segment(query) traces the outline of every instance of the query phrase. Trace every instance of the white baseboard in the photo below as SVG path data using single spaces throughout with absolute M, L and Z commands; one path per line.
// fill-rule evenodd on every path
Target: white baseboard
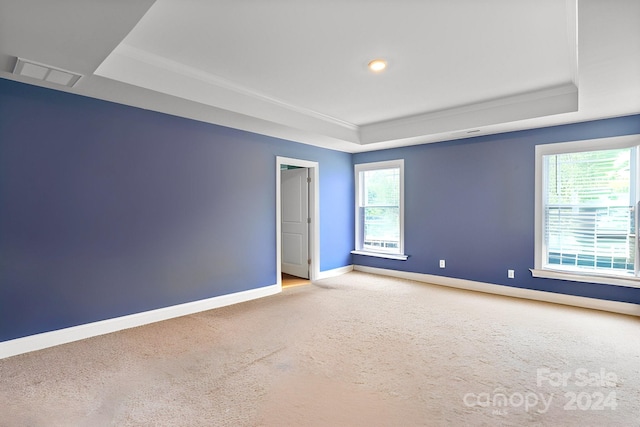
M 636 316 L 640 316 L 640 305 L 636 304 L 569 295 L 536 290 L 527 289 L 474 281 L 420 273 L 407 272 L 355 265 L 353 270 L 369 273 L 388 276 L 417 281 L 443 286 L 494 294 L 573 306 Z
M 282 290 L 278 284 L 240 292 L 124 316 L 58 330 L 0 342 L 0 359 L 117 331 L 226 306 L 276 294 Z M 560 304 L 636 316 L 640 316 L 640 305 L 636 304 L 553 293 L 441 276 L 362 266 L 352 265 L 321 272 L 317 279 L 329 278 L 345 274 L 353 270 L 417 281 L 443 286 Z
M 6 341 L 0 343 L 0 359 L 96 336 L 156 322 L 209 310 L 272 295 L 281 292 L 281 288 L 278 284 L 216 297 L 181 304 L 105 320 L 38 334 Z
M 347 265 L 349 266 L 340 267 L 335 269 L 319 272 L 318 277 L 317 275 L 316 280 L 324 279 L 332 277 L 341 276 L 339 275 L 345 274 L 352 271 L 354 267 L 353 265 Z

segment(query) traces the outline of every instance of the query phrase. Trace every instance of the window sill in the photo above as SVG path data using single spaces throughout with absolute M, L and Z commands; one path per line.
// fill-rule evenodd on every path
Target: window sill
M 375 252 L 360 250 L 354 250 L 350 252 L 353 254 L 368 256 L 398 260 L 403 260 L 403 261 L 408 259 L 408 255 L 402 254 L 385 253 L 381 252 Z
M 573 272 L 545 269 L 530 269 L 533 277 L 566 280 L 579 282 L 603 284 L 636 288 L 640 288 L 640 279 L 638 278 L 602 275 L 596 274 L 588 274 L 580 272 Z

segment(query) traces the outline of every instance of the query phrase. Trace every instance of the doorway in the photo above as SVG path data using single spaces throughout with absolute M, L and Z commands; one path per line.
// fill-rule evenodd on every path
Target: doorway
M 281 265 L 282 273 L 288 275 L 305 279 L 309 279 L 309 267 L 310 263 L 309 252 L 309 230 L 310 226 L 309 205 L 309 192 L 310 180 L 308 168 L 288 165 L 282 165 L 280 170 L 281 178 Z
M 319 274 L 319 254 L 318 163 L 305 160 L 281 157 L 278 156 L 276 164 L 276 235 L 277 275 L 278 285 L 283 286 L 283 274 L 287 279 L 284 284 L 300 283 L 300 279 L 305 280 L 314 280 Z

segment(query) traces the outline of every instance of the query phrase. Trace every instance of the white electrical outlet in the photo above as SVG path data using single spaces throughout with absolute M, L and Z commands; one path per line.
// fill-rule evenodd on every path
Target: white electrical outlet
M 508 271 L 508 278 L 513 279 L 515 277 L 515 273 L 514 270 L 510 269 Z
M 445 259 L 444 261 L 443 259 L 439 261 L 439 267 L 441 268 L 445 268 Z

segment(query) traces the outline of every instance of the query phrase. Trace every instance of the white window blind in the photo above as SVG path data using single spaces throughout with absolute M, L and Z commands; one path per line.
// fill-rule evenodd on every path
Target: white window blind
M 616 275 L 637 276 L 636 246 L 636 147 L 628 148 L 554 154 L 543 156 L 544 171 L 543 200 L 544 267 L 562 270 L 594 272 Z

